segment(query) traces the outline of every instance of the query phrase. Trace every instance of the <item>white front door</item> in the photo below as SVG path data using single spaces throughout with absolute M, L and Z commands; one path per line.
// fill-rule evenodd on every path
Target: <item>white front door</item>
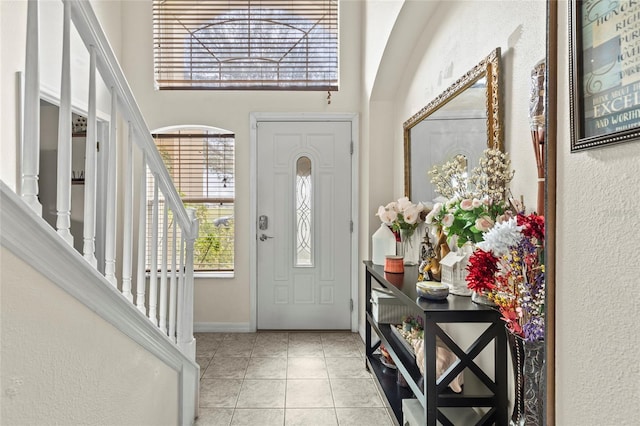
M 351 329 L 351 154 L 351 122 L 265 122 L 257 122 L 257 328 L 262 329 Z

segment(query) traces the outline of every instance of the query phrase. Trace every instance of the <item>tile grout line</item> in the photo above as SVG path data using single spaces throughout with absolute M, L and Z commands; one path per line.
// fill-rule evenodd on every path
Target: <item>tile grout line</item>
M 361 345 L 361 342 L 355 338 L 342 340 L 340 338 L 334 339 L 328 335 L 321 335 L 319 341 L 322 354 L 320 358 L 324 367 L 325 375 L 329 388 L 332 404 L 328 409 L 333 408 L 333 419 L 339 426 L 333 382 L 342 377 L 331 377 L 329 373 L 329 367 L 327 363 L 327 353 L 326 351 L 329 346 L 332 350 L 332 359 L 349 358 L 363 359 L 363 352 L 358 345 L 358 356 L 351 353 L 344 353 L 342 357 L 339 351 L 335 351 L 333 346 L 347 342 L 351 344 Z M 288 417 L 287 413 L 288 385 L 289 381 L 294 380 L 289 377 L 289 362 L 295 358 L 316 358 L 312 356 L 305 357 L 304 351 L 300 357 L 292 357 L 289 350 L 292 343 L 299 340 L 291 339 L 291 333 L 288 333 L 284 342 L 286 345 L 285 351 L 283 352 L 285 361 L 284 382 L 284 395 L 283 422 L 285 425 Z M 233 407 L 230 423 L 236 418 L 238 407 L 239 398 L 248 378 L 249 368 L 250 362 L 254 359 L 253 355 L 260 342 L 258 338 L 251 339 L 251 352 L 249 355 L 247 363 L 240 381 L 240 390 L 235 399 L 235 403 Z M 213 352 L 211 357 L 206 357 L 207 362 L 203 365 L 202 377 L 209 368 L 212 368 L 215 357 L 219 350 L 224 346 L 224 342 L 229 343 L 236 340 L 226 336 L 217 346 Z M 283 343 L 282 340 L 277 339 L 272 342 L 267 338 L 263 343 L 267 346 L 271 343 Z M 300 380 L 307 379 L 320 379 L 320 377 L 301 377 Z M 300 407 L 309 410 L 313 408 L 319 409 L 322 407 Z M 377 399 L 381 399 L 379 393 L 376 388 Z M 363 378 L 361 377 L 345 377 L 342 379 L 357 378 Z M 204 377 L 199 378 L 201 383 Z M 304 339 L 298 342 L 304 343 Z M 356 408 L 367 408 L 365 407 L 353 407 Z M 315 340 L 308 342 L 312 344 Z M 370 374 L 369 381 L 372 381 Z M 388 414 L 385 418 L 389 419 Z

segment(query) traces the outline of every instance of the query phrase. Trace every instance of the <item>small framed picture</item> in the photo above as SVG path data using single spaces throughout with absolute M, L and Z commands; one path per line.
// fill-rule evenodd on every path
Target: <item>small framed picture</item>
M 633 0 L 570 0 L 570 90 L 571 152 L 627 141 L 640 138 L 640 2 Z

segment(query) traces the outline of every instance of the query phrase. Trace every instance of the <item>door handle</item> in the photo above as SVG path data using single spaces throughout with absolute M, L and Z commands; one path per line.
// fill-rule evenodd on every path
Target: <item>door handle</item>
M 261 234 L 259 238 L 261 240 L 259 241 L 264 241 L 271 238 L 275 238 L 272 236 L 268 236 L 265 234 Z

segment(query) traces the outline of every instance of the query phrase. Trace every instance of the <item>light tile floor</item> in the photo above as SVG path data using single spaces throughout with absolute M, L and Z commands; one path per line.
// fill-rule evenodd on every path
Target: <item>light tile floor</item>
M 200 411 L 196 426 L 225 425 L 254 425 L 258 426 L 279 425 L 302 425 L 307 426 L 342 425 L 385 426 L 393 424 L 382 402 L 372 378 L 365 368 L 364 357 L 364 344 L 358 334 L 346 332 L 261 332 L 257 333 L 196 333 L 197 343 L 197 361 L 201 368 L 200 393 Z

